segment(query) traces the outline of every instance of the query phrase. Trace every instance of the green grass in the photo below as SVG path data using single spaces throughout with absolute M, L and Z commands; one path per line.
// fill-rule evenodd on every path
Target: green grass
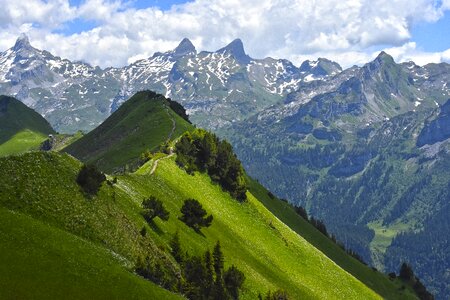
M 111 252 L 90 242 L 36 220 L 28 216 L 0 208 L 0 272 L 0 299 L 176 299 L 181 298 L 131 273 L 125 268 L 123 259 Z
M 34 132 L 28 129 L 25 129 L 15 134 L 14 136 L 4 143 L 0 145 L 0 156 L 5 156 L 15 154 L 20 154 L 33 149 L 38 149 L 40 144 L 48 137 L 43 134 L 38 132 Z
M 141 153 L 148 149 L 152 151 L 156 150 L 160 144 L 166 141 L 171 134 L 174 119 L 176 124 L 175 130 L 170 138 L 176 138 L 186 131 L 194 127 L 170 109 L 163 96 L 150 94 L 149 92 L 140 92 L 135 95 L 126 102 L 115 112 L 98 127 L 70 145 L 63 150 L 73 155 L 84 162 L 94 163 L 102 170 L 108 172 L 123 170 L 126 165 L 135 166 Z
M 380 297 L 338 266 L 274 216 L 249 192 L 247 202 L 242 204 L 233 199 L 217 185 L 213 184 L 208 176 L 204 174 L 189 175 L 175 165 L 174 158 L 160 160 L 157 169 L 153 176 L 148 175 L 152 162 L 147 163 L 135 174 L 120 176 L 117 187 L 134 198 L 136 207 L 140 205 L 142 195 L 153 195 L 162 200 L 172 216 L 166 223 L 156 219 L 154 229 L 149 231 L 153 238 L 161 244 L 167 244 L 175 232 L 179 231 L 182 246 L 190 253 L 198 255 L 213 247 L 217 240 L 220 240 L 225 257 L 225 266 L 235 265 L 244 272 L 247 278 L 244 287 L 243 299 L 255 299 L 260 291 L 263 295 L 269 289 L 285 289 L 293 299 L 336 299 L 337 295 L 342 299 L 376 299 Z M 211 227 L 202 229 L 202 235 L 187 227 L 178 219 L 183 200 L 189 198 L 194 198 L 200 201 L 205 209 L 215 217 Z
M 20 101 L 14 98 L 6 96 L 0 96 L 0 145 L 11 139 L 12 137 L 26 129 L 36 133 L 40 133 L 44 135 L 53 134 L 54 132 L 50 125 L 43 117 Z
M 249 184 L 249 190 L 257 197 L 260 202 L 278 218 L 293 230 L 307 240 L 308 242 L 321 251 L 341 267 L 361 281 L 380 295 L 386 299 L 416 299 L 415 295 L 410 289 L 401 291 L 402 283 L 398 281 L 390 281 L 387 276 L 379 272 L 375 271 L 361 263 L 347 254 L 341 248 L 326 237 L 305 220 L 298 215 L 289 204 L 278 199 L 273 199 L 268 196 L 268 191 L 256 181 L 250 178 L 246 178 Z
M 226 268 L 233 264 L 245 273 L 246 278 L 242 299 L 255 299 L 259 293 L 265 294 L 267 290 L 286 289 L 292 299 L 380 299 L 377 293 L 385 298 L 396 299 L 404 298 L 397 290 L 399 286 L 387 280 L 385 276 L 366 267 L 355 273 L 347 264 L 360 266 L 308 224 L 299 222 L 287 209 L 284 202 L 273 202 L 272 213 L 266 208 L 267 190 L 252 182 L 247 203 L 239 203 L 226 193 L 205 174 L 189 175 L 175 164 L 174 157 L 160 160 L 155 173 L 149 176 L 153 161 L 147 163 L 135 173 L 117 176 L 118 182 L 112 186 L 104 184 L 96 197 L 86 198 L 74 180 L 82 163 L 66 154 L 34 152 L 0 159 L 0 198 L 1 236 L 9 235 L 9 241 L 0 246 L 0 261 L 11 261 L 7 268 L 0 268 L 0 277 L 12 278 L 0 284 L 0 290 L 32 290 L 37 286 L 43 286 L 42 293 L 52 292 L 55 297 L 47 297 L 40 293 L 36 298 L 60 298 L 54 289 L 57 284 L 64 292 L 71 287 L 73 295 L 81 295 L 85 298 L 99 298 L 103 295 L 119 295 L 109 297 L 119 299 L 125 290 L 134 289 L 137 298 L 146 293 L 154 293 L 153 299 L 158 298 L 159 289 L 130 272 L 139 258 L 149 256 L 163 263 L 166 268 L 179 273 L 179 267 L 169 254 L 169 241 L 178 230 L 183 248 L 191 254 L 200 255 L 220 240 L 225 257 Z M 202 229 L 202 234 L 198 234 L 179 220 L 181 206 L 186 198 L 194 198 L 200 201 L 206 210 L 214 216 L 212 227 Z M 163 222 L 157 218 L 152 226 L 148 225 L 140 214 L 142 200 L 151 195 L 161 199 L 170 213 L 169 221 Z M 98 288 L 98 294 L 88 294 L 94 283 L 84 284 L 84 280 L 95 282 L 106 282 L 104 290 Z M 147 229 L 147 237 L 141 237 L 140 230 L 144 225 Z M 29 253 L 29 260 L 19 258 Z M 64 272 L 74 267 L 70 276 Z M 8 275 L 17 269 L 17 276 Z M 17 231 L 10 227 L 17 223 Z M 55 267 L 43 268 L 52 263 Z M 366 286 L 354 277 L 361 278 Z M 14 249 L 23 247 L 23 252 Z M 77 285 L 68 284 L 77 280 Z M 108 288 L 108 284 L 116 286 Z
M 140 257 L 149 256 L 161 262 L 169 269 L 179 272 L 179 268 L 170 255 L 168 243 L 175 232 L 179 232 L 183 248 L 191 254 L 202 254 L 220 240 L 225 257 L 225 266 L 235 265 L 245 273 L 246 277 L 242 299 L 255 299 L 260 291 L 263 295 L 269 289 L 286 289 L 292 299 L 335 299 L 337 294 L 342 299 L 381 299 L 378 295 L 338 266 L 268 211 L 252 194 L 248 194 L 248 202 L 241 204 L 224 192 L 204 174 L 189 175 L 177 167 L 173 158 L 160 160 L 155 175 L 148 175 L 152 162 L 148 163 L 135 174 L 118 176 L 118 182 L 113 186 L 104 184 L 97 197 L 85 198 L 75 181 L 81 163 L 66 154 L 34 152 L 0 159 L 0 207 L 16 215 L 26 219 L 31 224 L 18 231 L 11 229 L 11 225 L 1 225 L 11 242 L 5 243 L 0 259 L 12 262 L 0 271 L 0 277 L 5 277 L 17 268 L 17 276 L 3 282 L 5 290 L 32 290 L 37 286 L 42 286 L 42 293 L 53 289 L 56 285 L 64 287 L 84 275 L 95 282 L 110 282 L 111 277 L 118 279 L 110 284 L 117 287 L 110 292 L 120 295 L 132 285 L 141 286 L 146 293 L 157 293 L 153 285 L 146 285 L 130 271 Z M 202 236 L 177 219 L 184 199 L 193 197 L 200 201 L 208 212 L 214 215 L 212 227 L 202 229 Z M 171 215 L 166 223 L 156 218 L 155 225 L 149 227 L 140 214 L 142 200 L 151 195 L 161 198 Z M 83 280 L 79 279 L 80 284 L 74 285 L 71 294 L 84 296 Z M 147 226 L 147 237 L 142 237 L 139 232 L 143 226 Z M 74 267 L 74 277 L 66 275 L 66 270 Z M 82 298 L 99 298 L 103 293 L 101 288 L 95 296 Z M 20 260 L 20 255 L 30 254 L 29 260 Z M 14 247 L 23 248 L 23 252 L 13 251 Z M 42 264 L 49 265 L 54 261 L 54 266 L 44 268 Z M 92 279 L 90 272 L 95 273 L 98 279 Z M 21 232 L 25 232 L 30 237 L 26 240 Z M 101 253 L 114 253 L 112 258 Z M 49 298 L 41 294 L 38 298 Z M 86 283 L 86 289 L 93 286 Z M 9 224 L 19 223 L 12 220 Z M 21 275 L 27 272 L 31 275 Z
M 404 231 L 408 231 L 412 227 L 407 224 L 398 223 L 388 226 L 384 226 L 379 222 L 373 222 L 368 224 L 369 228 L 374 230 L 375 235 L 370 244 L 371 254 L 372 252 L 372 258 L 375 264 L 382 266 L 382 261 L 385 253 L 387 249 L 391 244 L 393 239 L 400 233 Z

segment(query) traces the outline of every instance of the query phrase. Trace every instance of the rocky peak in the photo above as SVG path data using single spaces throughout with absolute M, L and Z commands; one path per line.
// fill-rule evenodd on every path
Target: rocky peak
M 184 38 L 180 43 L 174 50 L 174 54 L 177 56 L 181 56 L 192 53 L 196 54 L 196 48 L 188 38 Z
M 28 49 L 26 50 L 32 49 L 32 47 L 26 34 L 22 33 L 18 38 L 13 48 L 13 50 L 17 52 L 18 51 L 24 49 Z
M 383 51 L 382 50 L 376 58 L 375 61 L 386 63 L 395 63 L 395 62 L 392 56 Z
M 342 71 L 342 70 L 341 66 L 337 63 L 327 59 L 323 58 L 318 58 L 318 60 L 314 61 L 307 60 L 302 63 L 299 69 L 301 73 L 302 72 L 310 73 L 316 76 L 322 76 L 333 75 L 338 73 Z
M 232 55 L 238 62 L 245 64 L 249 63 L 251 59 L 245 52 L 242 40 L 238 39 L 234 39 L 231 43 L 215 52 L 220 53 L 228 53 Z
M 365 72 L 366 76 L 368 76 L 373 73 L 375 73 L 385 68 L 389 68 L 397 66 L 392 56 L 383 51 L 381 51 L 377 57 L 373 61 L 366 64 L 363 68 L 364 72 Z

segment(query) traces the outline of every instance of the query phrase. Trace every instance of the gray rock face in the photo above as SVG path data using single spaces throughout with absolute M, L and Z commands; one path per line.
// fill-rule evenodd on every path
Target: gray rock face
M 424 127 L 420 133 L 417 140 L 417 146 L 421 147 L 422 146 L 427 144 L 431 145 L 436 143 L 441 142 L 449 138 L 450 138 L 450 99 L 441 107 L 440 112 L 437 118 L 428 123 L 426 123 Z

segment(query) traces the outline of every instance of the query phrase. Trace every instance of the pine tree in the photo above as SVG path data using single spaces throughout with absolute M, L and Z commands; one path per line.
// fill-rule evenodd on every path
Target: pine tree
M 214 285 L 214 278 L 213 263 L 211 253 L 208 249 L 205 253 L 204 258 L 205 277 L 205 281 L 203 290 L 203 294 L 206 298 L 210 298 L 212 294 L 212 289 Z
M 224 265 L 224 261 L 223 254 L 221 250 L 220 242 L 218 240 L 213 251 L 213 265 L 215 273 L 215 278 L 214 287 L 213 291 L 214 299 L 225 299 L 226 295 L 224 287 L 222 273 Z
M 213 219 L 212 215 L 207 216 L 207 212 L 203 208 L 201 204 L 195 199 L 186 199 L 181 209 L 181 213 L 183 214 L 180 218 L 185 224 L 191 227 L 196 231 L 199 232 L 201 227 L 209 227 Z
M 404 262 L 401 266 L 400 271 L 399 277 L 404 280 L 407 281 L 411 281 L 415 278 L 414 273 L 410 265 Z
M 180 242 L 178 230 L 173 237 L 170 242 L 171 254 L 178 263 L 181 264 L 183 263 L 183 255 Z
M 142 213 L 147 222 L 152 222 L 152 221 L 155 217 L 159 217 L 162 220 L 166 221 L 169 219 L 169 215 L 170 213 L 165 209 L 163 204 L 162 201 L 153 196 L 148 197 L 150 198 L 144 200 L 142 204 L 142 205 L 144 209 L 143 213 Z
M 239 290 L 242 286 L 244 282 L 245 278 L 244 274 L 233 265 L 233 266 L 226 270 L 223 277 L 224 277 L 224 282 L 226 289 L 228 293 L 231 297 L 233 299 L 238 299 L 239 297 Z

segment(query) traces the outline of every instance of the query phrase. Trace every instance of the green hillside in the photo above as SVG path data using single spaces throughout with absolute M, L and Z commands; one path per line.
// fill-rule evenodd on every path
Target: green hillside
M 0 96 L 0 156 L 4 156 L 12 154 L 16 154 L 24 152 L 33 148 L 36 148 L 47 138 L 48 134 L 53 134 L 54 132 L 50 125 L 43 117 L 33 110 L 29 108 L 20 101 L 14 98 L 6 96 Z
M 3 282 L 3 291 L 11 291 L 14 287 L 24 291 L 34 290 L 37 285 L 46 285 L 35 298 L 46 298 L 55 295 L 52 286 L 61 291 L 68 291 L 75 297 L 97 298 L 102 292 L 86 282 L 86 288 L 55 280 L 47 285 L 45 278 L 94 278 L 95 282 L 108 282 L 113 288 L 104 287 L 113 298 L 121 298 L 125 290 L 134 289 L 137 298 L 144 298 L 144 293 L 156 295 L 162 291 L 131 273 L 139 258 L 148 256 L 159 262 L 167 274 L 176 276 L 179 266 L 169 254 L 169 242 L 178 230 L 182 246 L 190 255 L 202 254 L 219 240 L 225 256 L 225 266 L 236 265 L 246 276 L 243 290 L 242 299 L 255 299 L 259 293 L 265 294 L 268 289 L 285 289 L 292 299 L 306 298 L 335 299 L 337 294 L 340 299 L 380 299 L 378 295 L 341 268 L 275 217 L 249 191 L 247 203 L 239 203 L 226 193 L 205 174 L 189 175 L 175 164 L 173 157 L 159 160 L 158 167 L 153 175 L 149 174 L 154 161 L 150 161 L 135 173 L 118 176 L 116 184 L 103 184 L 99 194 L 91 199 L 84 196 L 75 180 L 81 163 L 64 154 L 35 152 L 16 157 L 0 158 L 0 165 L 0 205 L 2 209 L 2 235 L 8 235 L 8 243 L 2 244 L 0 257 L 14 263 L 0 269 L 2 279 L 12 272 L 19 274 Z M 181 206 L 185 198 L 196 198 L 213 217 L 212 227 L 202 229 L 202 234 L 198 234 L 179 220 Z M 148 226 L 140 213 L 142 200 L 152 195 L 161 199 L 171 215 L 167 223 L 156 218 L 152 227 Z M 41 268 L 46 261 L 55 263 L 53 268 Z M 30 260 L 24 260 L 20 257 L 30 251 Z M 40 276 L 19 276 L 21 271 Z M 148 234 L 143 236 L 140 232 L 145 225 Z M 54 251 L 45 250 L 36 245 L 45 245 Z M 22 247 L 22 251 L 10 251 L 15 247 Z M 121 283 L 110 281 L 111 276 Z
M 286 202 L 269 196 L 269 192 L 265 188 L 252 178 L 248 177 L 249 189 L 261 202 L 265 207 L 284 223 L 315 247 L 326 255 L 342 268 L 357 278 L 380 295 L 385 299 L 402 299 L 415 298 L 414 292 L 410 289 L 402 290 L 402 284 L 399 280 L 391 281 L 388 276 L 369 267 L 349 255 L 340 247 L 330 239 L 321 233 L 307 221 L 296 213 L 292 206 Z
M 123 170 L 126 166 L 135 167 L 139 157 L 146 150 L 154 151 L 159 147 L 161 143 L 179 136 L 184 132 L 192 128 L 192 125 L 184 119 L 172 109 L 172 103 L 170 102 L 161 95 L 148 91 L 144 91 L 136 94 L 127 101 L 98 127 L 64 149 L 64 151 L 69 153 L 81 160 L 85 162 L 94 163 L 102 170 L 108 172 Z
M 134 275 L 123 267 L 123 261 L 112 252 L 91 243 L 77 236 L 56 228 L 23 214 L 0 208 L 0 237 L 2 241 L 0 245 L 0 272 L 2 280 L 0 282 L 0 299 L 149 299 L 177 299 L 181 298 L 158 287 L 152 283 Z

